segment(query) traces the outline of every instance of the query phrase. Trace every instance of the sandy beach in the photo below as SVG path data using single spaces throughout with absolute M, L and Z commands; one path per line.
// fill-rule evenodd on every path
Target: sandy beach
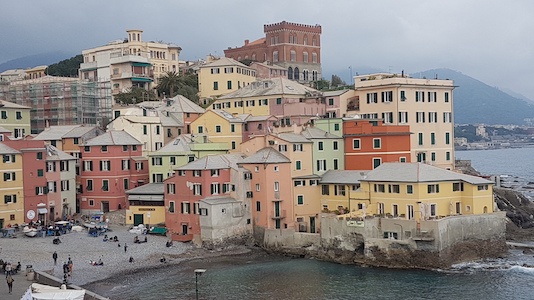
M 27 237 L 21 232 L 17 233 L 16 238 L 0 238 L 0 258 L 15 265 L 20 262 L 24 271 L 27 265 L 32 265 L 35 270 L 44 271 L 53 270 L 53 274 L 61 279 L 63 275 L 62 265 L 70 256 L 73 262 L 73 270 L 72 275 L 69 279 L 69 283 L 81 285 L 111 277 L 111 276 L 131 271 L 134 272 L 144 268 L 152 268 L 162 264 L 159 259 L 163 256 L 167 259 L 167 263 L 175 263 L 184 259 L 179 258 L 196 249 L 193 245 L 174 241 L 173 247 L 168 248 L 165 244 L 168 239 L 164 236 L 152 235 L 146 235 L 148 243 L 134 244 L 133 242 L 136 235 L 128 232 L 129 227 L 116 225 L 111 225 L 107 236 L 117 236 L 120 242 L 103 242 L 103 236 L 95 237 L 88 235 L 86 231 L 69 233 L 60 236 L 61 243 L 57 245 L 53 244 L 53 237 Z M 92 266 L 89 261 L 96 261 L 100 259 L 104 262 L 104 266 Z M 55 266 L 52 256 L 55 250 L 59 256 Z M 139 240 L 144 240 L 145 235 L 138 235 Z M 133 263 L 128 262 L 130 257 L 134 259 Z M 123 250 L 126 243 L 127 251 Z

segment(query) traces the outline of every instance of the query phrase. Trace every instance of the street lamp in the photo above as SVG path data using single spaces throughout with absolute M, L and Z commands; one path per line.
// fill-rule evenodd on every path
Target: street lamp
M 198 300 L 199 298 L 198 281 L 198 277 L 204 273 L 205 271 L 206 273 L 206 269 L 196 269 L 194 270 L 195 274 L 196 288 L 196 299 Z

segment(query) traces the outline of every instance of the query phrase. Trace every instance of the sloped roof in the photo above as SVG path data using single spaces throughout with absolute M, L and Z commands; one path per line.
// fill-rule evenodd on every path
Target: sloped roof
M 213 112 L 227 120 L 232 123 L 243 123 L 243 119 L 242 119 L 237 116 L 235 116 L 228 112 L 224 110 L 210 110 Z
M 451 171 L 426 164 L 422 163 L 385 163 L 368 173 L 366 178 L 361 180 L 364 181 L 401 182 L 429 182 L 452 181 L 463 181 L 472 184 L 489 184 L 493 183 L 492 181 L 479 177 L 464 174 Z
M 365 175 L 370 171 L 348 170 L 330 170 L 322 175 L 320 182 L 328 184 L 358 184 L 362 178 L 365 178 Z
M 201 68 L 217 67 L 226 66 L 237 66 L 249 69 L 250 67 L 239 62 L 231 58 L 225 57 L 220 57 L 220 58 L 210 63 L 201 66 Z
M 152 195 L 156 194 L 159 195 L 163 195 L 164 193 L 164 183 L 160 182 L 158 183 L 151 183 L 145 184 L 135 188 L 126 191 L 126 194 L 135 194 Z
M 189 99 L 184 96 L 180 95 L 178 95 L 169 99 L 173 101 L 173 102 L 171 106 L 164 106 L 159 108 L 162 109 L 169 110 L 174 112 L 193 113 L 204 113 L 206 109 L 204 109 Z
M 76 160 L 76 158 L 66 153 L 51 145 L 45 144 L 46 154 L 47 155 L 46 160 L 54 161 L 61 160 Z
M 31 107 L 21 105 L 11 102 L 3 100 L 0 100 L 0 107 L 5 108 L 25 109 L 31 109 Z
M 228 196 L 223 196 L 225 195 L 221 196 L 212 196 L 201 199 L 200 202 L 207 203 L 205 204 L 211 205 L 224 204 L 241 202 L 233 198 Z
M 86 126 L 88 127 L 81 125 L 83 126 L 77 127 L 66 133 L 63 137 L 64 138 L 77 138 L 81 137 L 91 131 L 96 129 L 97 131 L 98 129 L 98 127 L 94 126 Z
M 246 163 L 255 163 L 253 164 L 260 163 L 291 163 L 290 159 L 285 156 L 275 149 L 270 147 L 266 147 L 259 150 L 255 153 L 251 155 L 244 159 L 241 163 L 245 164 Z
M 163 147 L 159 149 L 156 153 L 161 152 L 161 153 L 172 152 L 187 152 L 191 150 L 189 145 L 192 141 L 191 135 L 189 134 L 182 134 L 172 141 L 168 143 Z
M 19 154 L 22 153 L 18 151 L 0 142 L 0 154 Z
M 323 96 L 327 97 L 338 96 L 343 94 L 349 91 L 349 89 L 345 89 L 343 90 L 327 91 L 323 92 Z
M 312 141 L 311 141 L 305 137 L 303 135 L 289 132 L 285 133 L 281 133 L 275 134 L 272 136 L 276 136 L 288 142 L 295 143 L 312 143 Z
M 108 131 L 108 132 L 90 139 L 85 142 L 84 146 L 92 146 L 113 145 L 141 145 L 142 143 L 140 142 L 125 131 Z
M 251 65 L 251 66 L 255 64 L 266 67 L 266 68 L 280 70 L 284 70 L 285 72 L 286 68 L 276 65 L 272 64 L 274 65 L 270 65 L 260 62 L 253 62 Z
M 0 133 L 11 133 L 11 131 L 1 126 L 0 127 Z
M 45 128 L 45 130 L 38 134 L 34 139 L 37 140 L 60 140 L 68 133 L 74 129 L 83 126 L 81 125 L 60 125 L 58 126 L 52 126 L 48 128 Z
M 262 38 L 261 38 L 249 43 L 246 45 L 244 45 L 244 47 L 249 46 L 265 43 L 266 42 L 266 38 L 264 37 Z
M 218 100 L 248 97 L 260 96 L 279 95 L 283 94 L 290 95 L 306 95 L 306 93 L 317 93 L 318 91 L 314 89 L 298 83 L 298 82 L 282 77 L 267 79 L 250 83 L 249 85 L 245 86 L 238 90 L 222 96 Z
M 342 137 L 335 135 L 321 129 L 314 127 L 308 127 L 301 133 L 303 136 L 309 139 L 341 139 Z
M 237 169 L 237 163 L 241 162 L 246 155 L 239 153 L 234 153 L 230 154 L 212 155 L 206 156 L 181 167 L 174 169 L 177 170 L 200 170 L 221 169 L 225 169 L 230 168 Z

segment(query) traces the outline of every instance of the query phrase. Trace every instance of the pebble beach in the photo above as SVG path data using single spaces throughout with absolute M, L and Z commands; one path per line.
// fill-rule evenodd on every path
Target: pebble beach
M 129 226 L 111 225 L 107 234 L 109 238 L 117 235 L 119 242 L 103 241 L 104 236 L 92 237 L 85 231 L 68 233 L 60 236 L 61 243 L 57 245 L 53 244 L 53 237 L 27 237 L 22 232 L 18 232 L 15 238 L 0 238 L 0 259 L 10 262 L 15 266 L 20 262 L 24 273 L 27 265 L 32 265 L 33 269 L 50 273 L 59 278 L 63 276 L 62 266 L 70 256 L 73 262 L 73 272 L 68 282 L 81 286 L 91 282 L 102 280 L 126 272 L 135 272 L 142 269 L 151 268 L 161 265 L 160 258 L 165 257 L 168 264 L 177 263 L 184 259 L 179 257 L 197 248 L 189 243 L 174 242 L 173 247 L 166 247 L 167 236 L 135 234 L 128 232 Z M 92 266 L 89 261 L 98 261 L 101 258 L 104 266 Z M 147 242 L 139 244 L 133 243 L 136 235 L 142 242 L 147 236 Z M 52 256 L 54 251 L 58 253 L 57 265 L 55 265 Z M 131 264 L 129 261 L 131 256 L 134 260 Z M 126 243 L 127 251 L 123 250 Z

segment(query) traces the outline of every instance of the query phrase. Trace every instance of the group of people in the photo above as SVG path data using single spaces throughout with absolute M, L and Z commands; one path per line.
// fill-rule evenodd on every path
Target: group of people
M 20 272 L 22 267 L 20 262 L 19 261 L 15 267 L 10 263 L 6 261 L 4 261 L 0 259 L 0 266 L 5 274 L 6 276 L 6 281 L 8 286 L 9 294 L 11 294 L 14 280 L 12 275 L 16 274 L 16 273 Z
M 106 234 L 103 239 L 104 242 L 110 241 L 111 242 L 119 242 L 119 241 L 117 236 L 112 237 L 108 237 L 108 235 Z
M 144 241 L 139 240 L 138 236 L 135 236 L 134 239 L 134 243 L 145 243 L 147 242 L 147 238 L 145 235 Z
M 67 262 L 64 262 L 63 267 L 64 276 L 63 277 L 63 283 L 66 284 L 67 284 L 67 278 L 72 275 L 73 267 L 73 263 L 71 257 L 69 256 Z M 54 253 L 56 253 L 55 251 Z
M 166 247 L 170 248 L 171 246 L 172 248 L 173 244 L 172 240 L 170 240 L 166 242 Z

